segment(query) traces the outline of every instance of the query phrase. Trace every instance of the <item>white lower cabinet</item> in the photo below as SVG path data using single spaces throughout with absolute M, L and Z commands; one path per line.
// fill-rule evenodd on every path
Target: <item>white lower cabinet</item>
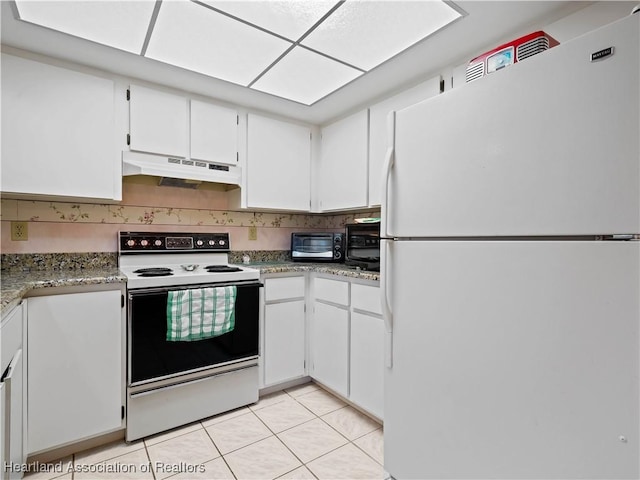
M 263 337 L 264 345 L 262 359 L 264 374 L 263 386 L 270 386 L 303 377 L 306 373 L 306 362 L 305 294 L 306 284 L 305 275 L 265 278 L 265 303 Z
M 315 300 L 311 334 L 312 370 L 312 377 L 344 397 L 348 397 L 349 371 L 349 311 L 345 308 L 327 304 Z
M 33 454 L 123 428 L 124 371 L 123 366 L 123 310 L 121 306 L 122 290 L 108 290 L 34 297 L 28 299 L 28 453 Z
M 377 417 L 383 420 L 384 386 L 384 322 L 382 315 L 380 300 L 380 288 L 376 285 L 356 283 L 351 284 L 351 305 L 350 368 L 350 400 L 357 404 Z
M 312 273 L 307 275 L 273 274 L 262 277 L 265 285 L 262 362 L 263 373 L 261 387 L 269 387 L 298 379 L 307 375 L 379 419 L 383 419 L 384 333 L 384 327 L 380 306 L 378 282 Z M 305 305 L 307 297 L 311 306 L 307 317 Z M 307 372 L 305 358 L 310 366 Z
M 384 351 L 384 326 L 382 318 L 357 312 L 351 312 L 350 385 L 350 400 L 381 419 L 383 418 L 383 405 Z
M 265 385 L 271 385 L 304 376 L 305 372 L 305 330 L 304 325 L 305 307 L 304 300 L 267 305 L 265 307 L 265 352 L 269 352 L 265 357 L 264 371 L 265 377 Z
M 2 321 L 0 329 L 1 347 L 2 374 L 0 401 L 1 444 L 0 448 L 2 456 L 1 463 L 0 478 L 5 479 L 21 478 L 23 476 L 20 467 L 26 460 L 26 453 L 24 449 L 24 390 L 24 354 L 23 331 L 23 304 L 21 303 L 10 312 Z

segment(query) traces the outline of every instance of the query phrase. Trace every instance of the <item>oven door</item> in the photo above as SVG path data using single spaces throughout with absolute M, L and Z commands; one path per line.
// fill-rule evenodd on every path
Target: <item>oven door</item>
M 128 381 L 131 392 L 153 388 L 235 370 L 257 364 L 259 339 L 259 290 L 262 284 L 256 281 L 244 282 L 224 283 L 129 290 L 128 297 Z M 193 288 L 222 286 L 235 285 L 237 289 L 235 309 L 235 325 L 232 331 L 217 337 L 190 342 L 166 340 L 167 328 L 167 310 L 168 292 Z

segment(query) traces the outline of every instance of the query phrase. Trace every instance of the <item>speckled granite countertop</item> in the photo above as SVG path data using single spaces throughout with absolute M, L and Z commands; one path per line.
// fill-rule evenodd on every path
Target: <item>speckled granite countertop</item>
M 367 280 L 379 281 L 381 273 L 377 272 L 363 270 L 340 264 L 307 263 L 289 262 L 255 262 L 248 265 L 250 267 L 255 268 L 260 270 L 261 274 L 283 273 L 298 272 L 310 272 L 323 273 L 352 278 L 357 278 Z
M 111 267 L 104 268 L 60 270 L 41 270 L 26 272 L 2 272 L 0 295 L 0 311 L 2 316 L 9 312 L 30 290 L 49 287 L 63 287 L 127 282 L 126 278 L 117 268 Z
M 114 266 L 109 264 L 113 259 L 103 259 L 103 266 L 94 268 L 60 269 L 45 268 L 28 271 L 15 270 L 2 270 L 0 296 L 0 315 L 4 316 L 32 289 L 52 287 L 63 287 L 117 283 L 126 283 L 126 277 Z M 259 269 L 262 274 L 301 272 L 311 272 L 322 273 L 345 277 L 376 281 L 380 278 L 379 272 L 365 271 L 339 264 L 307 263 L 302 263 L 287 261 L 268 261 L 266 262 L 252 262 L 248 266 Z M 60 265 L 60 259 L 54 256 L 55 265 Z M 17 262 L 16 267 L 22 266 L 24 262 Z

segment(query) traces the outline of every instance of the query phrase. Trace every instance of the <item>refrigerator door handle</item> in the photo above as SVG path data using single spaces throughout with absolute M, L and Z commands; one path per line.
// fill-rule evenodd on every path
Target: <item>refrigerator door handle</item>
M 389 303 L 387 278 L 389 273 L 387 264 L 388 254 L 388 248 L 392 241 L 388 239 L 381 239 L 381 250 L 380 248 L 381 260 L 380 290 L 381 298 L 381 304 L 385 330 L 385 343 L 384 347 L 385 357 L 385 365 L 387 368 L 391 368 L 393 364 L 392 338 L 393 340 L 393 314 Z
M 395 134 L 395 111 L 391 111 L 388 116 L 388 136 L 390 143 L 386 153 L 381 181 L 382 182 L 381 189 L 382 194 L 381 205 L 381 211 L 380 232 L 381 238 L 390 238 L 388 231 L 388 210 L 389 194 L 388 187 L 390 174 L 395 161 L 395 153 L 394 146 L 395 142 L 394 138 Z

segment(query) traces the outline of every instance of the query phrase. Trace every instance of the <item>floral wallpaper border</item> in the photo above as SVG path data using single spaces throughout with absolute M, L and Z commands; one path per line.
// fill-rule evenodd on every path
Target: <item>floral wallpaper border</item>
M 379 210 L 375 209 L 341 214 L 268 213 L 262 212 L 173 208 L 164 207 L 160 208 L 128 205 L 94 204 L 2 199 L 0 212 L 2 221 L 54 222 L 59 223 L 77 223 L 139 225 L 206 226 L 210 225 L 244 227 L 320 229 L 339 228 L 359 217 L 379 216 Z

